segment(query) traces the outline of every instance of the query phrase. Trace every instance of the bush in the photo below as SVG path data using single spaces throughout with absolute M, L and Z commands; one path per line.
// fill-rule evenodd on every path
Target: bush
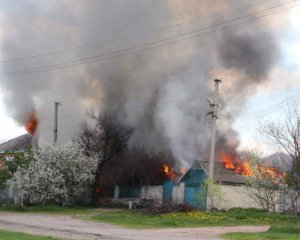
M 253 208 L 232 208 L 227 211 L 227 213 L 228 213 L 232 215 L 237 215 L 246 213 L 246 214 L 250 216 L 251 215 L 255 215 L 265 213 L 267 213 L 267 211 L 263 209 Z
M 193 207 L 187 204 L 182 203 L 178 204 L 173 203 L 171 204 L 161 204 L 157 202 L 153 202 L 153 204 L 147 208 L 146 209 L 147 212 L 153 214 L 164 214 L 176 212 L 191 212 L 195 210 L 195 207 Z
M 126 208 L 124 209 L 128 208 L 128 203 L 127 205 L 124 201 L 120 200 L 113 200 L 110 198 L 101 198 L 100 200 L 99 198 L 98 205 L 99 207 L 110 208 Z
M 17 170 L 19 167 L 24 168 L 28 167 L 33 158 L 32 155 L 32 150 L 30 149 L 25 149 L 27 150 L 23 153 L 6 152 L 4 153 L 12 157 L 12 159 L 10 160 L 5 160 L 5 168 L 0 170 L 0 190 L 2 190 L 6 189 L 6 181 L 12 178 L 14 174 Z
M 8 182 L 10 195 L 14 200 L 14 202 L 21 205 L 40 204 L 45 204 L 52 203 L 61 205 L 72 204 L 85 192 L 89 185 L 93 183 L 95 177 L 95 173 L 97 162 L 97 157 L 87 157 L 84 153 L 79 143 L 69 143 L 63 146 L 51 145 L 47 145 L 33 151 L 33 159 L 27 168 L 22 168 L 19 167 L 13 176 Z

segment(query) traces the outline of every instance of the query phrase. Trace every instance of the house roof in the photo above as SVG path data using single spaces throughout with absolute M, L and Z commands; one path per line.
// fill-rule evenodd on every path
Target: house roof
M 32 146 L 34 141 L 32 136 L 28 134 L 25 134 L 10 140 L 1 144 L 0 145 L 0 153 L 10 151 L 8 152 L 14 151 L 12 152 L 19 151 L 23 151 L 27 148 Z
M 242 184 L 244 183 L 244 179 L 242 175 L 239 174 L 234 172 L 233 170 L 225 168 L 222 164 L 216 161 L 214 165 L 214 179 L 216 182 L 220 182 L 226 184 Z M 179 182 L 183 179 L 187 172 L 191 169 L 203 169 L 208 176 L 209 168 L 209 161 L 195 161 L 193 165 L 190 168 L 179 180 Z

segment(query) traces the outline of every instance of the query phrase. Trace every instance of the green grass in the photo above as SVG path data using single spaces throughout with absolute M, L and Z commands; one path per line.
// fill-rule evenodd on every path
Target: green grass
M 272 239 L 277 240 L 275 239 L 282 240 L 299 240 L 300 238 L 300 226 L 296 225 L 289 225 L 285 226 L 272 226 L 269 231 L 268 231 L 264 233 L 230 233 L 223 235 L 224 240 L 225 239 L 236 240 L 265 240 Z
M 74 215 L 78 218 L 108 223 L 131 228 L 164 228 L 171 227 L 175 228 L 182 227 L 218 226 L 256 225 L 286 225 L 291 223 L 292 219 L 290 215 L 275 213 L 269 213 L 262 210 L 249 208 L 249 209 L 234 208 L 226 212 L 217 212 L 207 213 L 203 211 L 185 212 L 180 212 L 156 215 L 147 213 L 143 210 L 139 210 L 101 209 L 82 207 L 76 206 L 62 207 L 55 205 L 34 206 L 24 207 L 13 205 L 0 205 L 0 211 L 8 211 L 30 213 L 64 214 L 69 214 Z
M 63 207 L 56 205 L 43 205 L 31 206 L 23 207 L 19 205 L 11 204 L 2 204 L 4 205 L 0 205 L 0 211 L 22 212 L 39 213 L 52 213 L 56 214 L 60 213 L 65 214 L 87 214 L 93 211 L 95 209 L 93 208 L 84 207 L 78 206 L 67 206 Z
M 17 232 L 12 232 L 1 230 L 0 231 L 0 240 L 21 240 L 19 239 L 26 240 L 59 240 L 58 238 L 46 237 L 40 236 L 36 236 L 28 234 L 21 233 Z
M 288 224 L 292 221 L 290 216 L 276 213 L 268 213 L 261 210 L 253 209 L 233 209 L 227 212 L 219 212 L 207 213 L 203 211 L 197 211 L 186 213 L 173 213 L 157 215 L 148 214 L 141 211 L 133 211 L 125 210 L 100 212 L 88 216 L 89 220 L 104 222 L 119 225 L 126 227 L 141 228 L 150 228 L 181 227 L 217 226 L 255 225 L 259 225 Z

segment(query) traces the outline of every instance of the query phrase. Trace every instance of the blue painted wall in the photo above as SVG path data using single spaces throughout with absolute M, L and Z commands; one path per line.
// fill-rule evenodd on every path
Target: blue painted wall
M 181 182 L 183 182 L 187 184 L 196 185 L 198 186 L 208 177 L 205 171 L 201 168 L 190 168 L 186 174 L 183 177 L 180 181 Z
M 188 171 L 183 177 L 180 181 L 181 183 L 183 182 L 185 183 L 184 198 L 184 203 L 191 205 L 200 209 L 205 209 L 206 207 L 206 196 L 205 189 L 202 189 L 201 183 L 208 178 L 206 177 L 208 177 L 205 171 L 201 168 L 192 168 L 188 170 Z

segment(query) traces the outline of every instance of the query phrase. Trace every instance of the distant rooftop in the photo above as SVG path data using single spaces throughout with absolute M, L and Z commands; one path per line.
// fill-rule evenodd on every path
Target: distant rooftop
M 26 148 L 30 147 L 34 144 L 36 144 L 36 140 L 32 136 L 28 134 L 25 134 L 10 140 L 1 144 L 0 145 L 0 154 L 1 152 L 12 151 L 24 151 Z

